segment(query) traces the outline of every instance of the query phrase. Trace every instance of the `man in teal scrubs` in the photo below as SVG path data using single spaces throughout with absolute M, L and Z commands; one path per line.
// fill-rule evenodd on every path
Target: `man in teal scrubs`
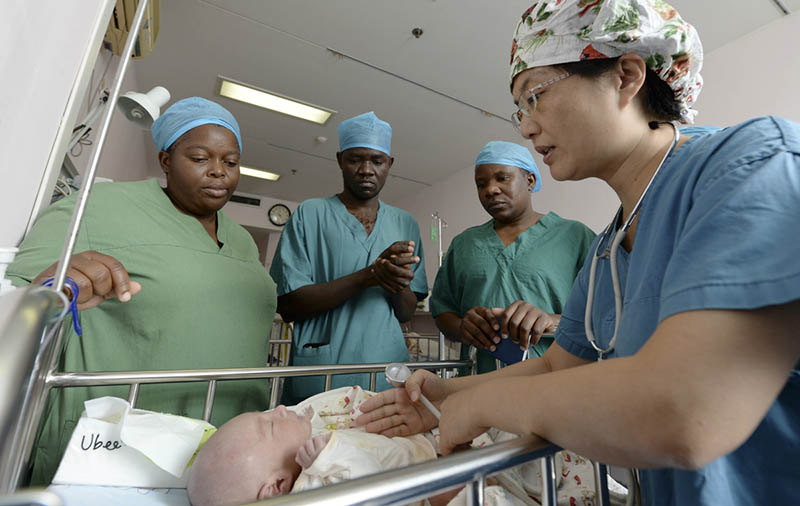
M 541 338 L 543 331 L 557 324 L 574 280 L 584 261 L 595 234 L 580 222 L 563 219 L 553 212 L 543 215 L 533 210 L 530 195 L 541 188 L 539 172 L 528 149 L 510 142 L 492 141 L 485 146 L 476 160 L 475 180 L 479 199 L 492 219 L 481 225 L 469 228 L 454 238 L 436 278 L 431 298 L 431 310 L 439 328 L 448 338 L 462 342 L 462 358 L 467 358 L 470 345 L 477 348 L 478 373 L 495 370 L 495 359 L 489 352 L 494 350 L 504 334 L 519 342 L 524 342 L 531 333 L 531 356 L 541 356 L 553 340 L 549 337 Z
M 340 148 L 337 159 L 343 178 L 343 192 L 330 197 L 313 199 L 301 203 L 287 224 L 276 250 L 270 273 L 277 284 L 279 312 L 285 321 L 294 322 L 294 336 L 291 358 L 292 365 L 318 365 L 407 361 L 409 357 L 399 323 L 411 319 L 418 299 L 425 298 L 428 289 L 418 224 L 409 213 L 380 201 L 378 197 L 393 163 L 390 148 L 391 126 L 370 112 L 341 122 L 338 129 Z M 324 377 L 305 377 L 288 380 L 283 402 L 295 403 L 324 390 Z M 359 374 L 334 376 L 332 388 L 357 384 L 369 388 L 369 375 Z M 389 388 L 383 376 L 378 374 L 377 391 Z

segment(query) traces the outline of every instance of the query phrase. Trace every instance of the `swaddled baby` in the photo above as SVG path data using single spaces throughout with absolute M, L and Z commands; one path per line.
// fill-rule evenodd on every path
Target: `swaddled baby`
M 220 506 L 235 505 L 330 484 L 435 458 L 436 454 L 430 442 L 422 435 L 391 438 L 366 432 L 360 428 L 351 428 L 353 420 L 360 414 L 359 405 L 371 395 L 358 387 L 345 387 L 312 397 L 294 407 L 280 406 L 272 411 L 244 413 L 228 421 L 207 441 L 195 457 L 187 489 L 192 506 Z

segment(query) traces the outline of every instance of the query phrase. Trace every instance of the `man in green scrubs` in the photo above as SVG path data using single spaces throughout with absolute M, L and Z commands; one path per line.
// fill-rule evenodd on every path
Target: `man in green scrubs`
M 266 365 L 267 343 L 276 307 L 275 285 L 259 261 L 257 249 L 249 233 L 219 210 L 232 195 L 239 178 L 240 133 L 236 121 L 228 111 L 212 102 L 196 97 L 174 103 L 153 125 L 153 135 L 168 185 L 163 190 L 156 179 L 127 183 L 102 183 L 94 186 L 80 230 L 68 276 L 78 282 L 82 337 L 75 334 L 69 317 L 59 371 L 161 370 L 207 368 L 260 367 Z M 108 395 L 127 398 L 128 387 L 57 388 L 48 397 L 42 430 L 35 447 L 32 483 L 49 483 L 87 399 Z M 67 197 L 45 210 L 20 246 L 20 251 L 7 273 L 16 285 L 41 282 L 54 273 L 53 260 L 59 258 L 76 199 Z M 139 408 L 201 418 L 207 385 L 203 383 L 141 385 L 137 404 Z M 268 408 L 269 387 L 263 379 L 240 382 L 220 382 L 217 387 L 211 422 L 217 426 L 241 412 Z
M 394 160 L 391 156 L 391 126 L 370 112 L 344 121 L 338 127 L 340 147 L 337 158 L 343 177 L 343 192 L 329 197 L 307 200 L 298 207 L 283 231 L 270 271 L 277 284 L 278 309 L 284 320 L 294 322 L 294 339 L 291 356 L 292 365 L 319 365 L 407 361 L 409 356 L 400 325 L 411 318 L 418 299 L 426 297 L 428 288 L 418 224 L 409 213 L 380 201 L 379 196 Z M 324 377 L 305 377 L 288 379 L 283 402 L 296 403 L 324 389 Z M 332 387 L 359 385 L 369 389 L 369 375 L 334 375 Z M 383 375 L 378 374 L 376 390 L 383 390 L 389 387 Z
M 496 369 L 495 358 L 490 354 L 504 335 L 518 342 L 526 342 L 530 335 L 531 355 L 540 357 L 552 341 L 550 337 L 541 338 L 545 330 L 557 325 L 574 280 L 584 261 L 595 235 L 589 228 L 579 222 L 563 219 L 553 212 L 543 215 L 533 210 L 530 195 L 541 188 L 539 172 L 528 149 L 510 142 L 492 141 L 483 148 L 476 161 L 475 179 L 479 200 L 492 219 L 481 225 L 469 228 L 454 238 L 438 272 L 432 292 L 430 306 L 438 327 L 448 338 L 462 342 L 462 358 L 467 358 L 471 345 L 477 348 L 477 369 L 480 374 Z

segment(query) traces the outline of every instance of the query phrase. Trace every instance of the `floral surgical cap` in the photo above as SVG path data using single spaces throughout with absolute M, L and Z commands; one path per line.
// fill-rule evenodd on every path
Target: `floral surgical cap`
M 535 187 L 531 189 L 531 193 L 535 193 L 541 189 L 541 180 L 539 172 L 534 160 L 529 150 L 524 147 L 514 143 L 502 141 L 491 141 L 482 149 L 477 158 L 475 164 L 476 169 L 479 165 L 490 164 L 496 164 L 517 167 L 530 173 L 534 174 L 536 181 Z
M 617 57 L 627 53 L 639 54 L 645 61 L 646 65 L 671 87 L 681 107 L 682 123 L 691 123 L 697 111 L 690 110 L 702 87 L 702 78 L 699 73 L 702 67 L 703 51 L 699 37 L 693 26 L 685 22 L 673 7 L 661 0 L 544 0 L 536 3 L 523 13 L 515 31 L 511 51 L 511 81 L 521 72 L 529 68 L 593 59 Z
M 213 124 L 221 126 L 231 131 L 236 137 L 240 153 L 242 152 L 242 143 L 240 129 L 238 123 L 234 117 L 227 109 L 216 103 L 201 97 L 189 97 L 173 104 L 152 124 L 151 131 L 156 147 L 160 151 L 165 151 L 185 133 L 192 129 L 205 124 Z

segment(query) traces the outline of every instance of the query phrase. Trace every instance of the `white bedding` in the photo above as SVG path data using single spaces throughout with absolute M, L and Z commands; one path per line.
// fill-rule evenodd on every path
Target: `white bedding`
M 81 485 L 52 485 L 47 489 L 58 495 L 66 506 L 189 506 L 189 499 L 185 489 L 156 489 L 125 487 L 93 486 Z

